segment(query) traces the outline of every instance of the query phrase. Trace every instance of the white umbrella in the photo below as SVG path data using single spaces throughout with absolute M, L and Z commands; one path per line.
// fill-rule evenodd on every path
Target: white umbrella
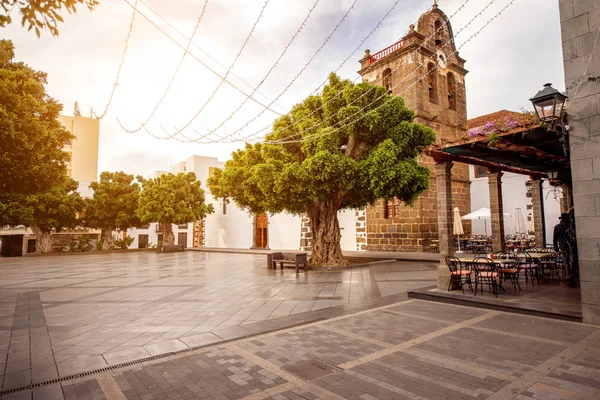
M 527 233 L 525 221 L 519 204 L 517 204 L 515 208 L 515 234 L 520 234 Z
M 485 233 L 487 237 L 487 224 L 486 220 L 491 218 L 491 212 L 489 208 L 484 207 L 461 217 L 461 219 L 468 220 L 477 220 L 482 219 L 484 220 L 485 228 Z M 504 212 L 504 216 L 506 216 L 510 217 L 510 214 Z
M 454 235 L 458 235 L 458 252 L 461 252 L 460 245 L 460 235 L 464 234 L 464 230 L 462 224 L 458 207 L 455 207 L 453 212 L 454 216 L 453 221 L 453 233 Z

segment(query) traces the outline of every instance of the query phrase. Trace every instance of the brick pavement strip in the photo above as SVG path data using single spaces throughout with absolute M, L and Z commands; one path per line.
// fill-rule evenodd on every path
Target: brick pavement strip
M 107 374 L 97 378 L 98 384 L 107 399 L 116 400 L 126 400 L 126 398 L 122 391 L 120 390 L 119 386 L 111 374 Z

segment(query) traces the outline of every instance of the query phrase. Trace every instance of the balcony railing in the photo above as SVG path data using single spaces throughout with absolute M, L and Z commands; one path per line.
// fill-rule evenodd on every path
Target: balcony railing
M 369 57 L 369 65 L 371 65 L 390 54 L 404 47 L 404 42 L 405 41 L 401 40 L 392 45 L 374 54 Z

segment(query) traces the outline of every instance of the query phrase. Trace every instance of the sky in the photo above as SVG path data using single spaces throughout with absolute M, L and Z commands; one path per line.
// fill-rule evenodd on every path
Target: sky
M 212 156 L 227 161 L 232 151 L 243 146 L 243 142 L 205 144 L 156 139 L 143 129 L 131 134 L 121 128 L 118 121 L 128 130 L 137 130 L 146 120 L 149 133 L 161 137 L 172 135 L 189 124 L 182 134 L 193 139 L 222 125 L 213 136 L 251 135 L 272 124 L 275 119 L 316 90 L 332 70 L 344 78 L 358 82 L 359 61 L 367 48 L 373 53 L 397 42 L 431 5 L 432 0 L 268 0 L 232 0 L 208 0 L 202 20 L 198 21 L 206 0 L 144 0 L 137 3 L 138 9 L 184 47 L 196 26 L 197 31 L 189 51 L 206 65 L 187 55 L 168 92 L 152 118 L 148 119 L 164 93 L 183 55 L 183 50 L 138 13 L 135 19 L 119 81 L 106 114 L 100 123 L 99 171 L 122 171 L 148 176 L 192 155 Z M 564 88 L 558 0 L 515 0 L 511 6 L 460 49 L 459 55 L 467 61 L 465 67 L 470 71 L 466 78 L 468 119 L 503 109 L 532 109 L 529 100 L 548 81 L 561 92 Z M 93 13 L 80 6 L 76 15 L 65 15 L 57 38 L 44 31 L 40 38 L 20 26 L 19 17 L 13 14 L 13 24 L 3 29 L 3 38 L 13 40 L 17 59 L 48 73 L 47 93 L 65 105 L 63 114 L 72 115 L 74 102 L 78 101 L 82 115 L 103 114 L 113 88 L 129 28 L 133 10 L 124 0 L 101 0 Z M 460 10 L 450 19 L 459 47 L 512 0 L 496 0 L 469 25 L 465 27 L 492 0 L 438 0 L 439 7 L 449 16 Z M 205 66 L 224 77 L 262 11 L 262 15 L 247 43 L 230 72 L 227 81 L 248 94 L 262 82 L 254 97 L 261 105 L 249 100 L 231 119 L 227 119 L 247 98 L 226 82 L 215 92 L 222 79 Z M 311 16 L 273 71 L 264 79 L 313 6 Z M 351 54 L 396 2 L 396 7 L 356 52 Z M 338 28 L 321 50 L 314 56 L 338 23 Z M 353 9 L 344 21 L 339 22 L 355 1 Z M 277 98 L 269 111 L 263 108 Z M 163 21 L 161 17 L 176 28 L 179 33 Z

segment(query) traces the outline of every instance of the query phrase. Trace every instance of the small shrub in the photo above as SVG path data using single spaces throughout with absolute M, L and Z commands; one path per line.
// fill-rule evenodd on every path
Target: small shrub
M 87 237 L 80 237 L 82 238 L 75 239 L 70 242 L 69 247 L 69 251 L 72 252 L 83 252 L 92 251 L 93 247 L 90 243 L 90 239 Z
M 118 239 L 114 241 L 113 247 L 114 249 L 118 249 L 127 250 L 134 240 L 134 238 L 128 235 L 127 235 L 125 239 Z

